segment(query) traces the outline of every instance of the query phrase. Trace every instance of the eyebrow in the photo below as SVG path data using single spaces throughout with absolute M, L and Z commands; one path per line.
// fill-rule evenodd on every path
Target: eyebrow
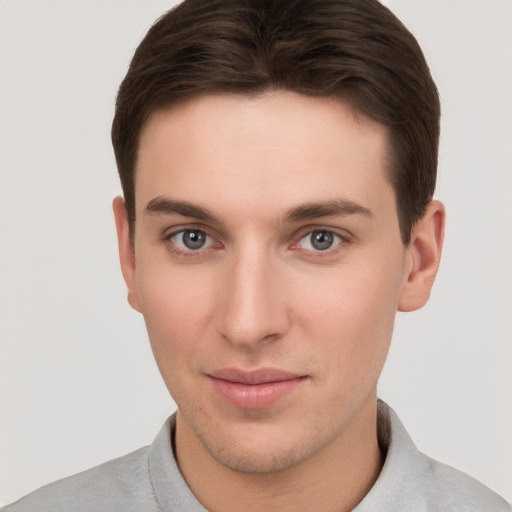
M 221 223 L 221 219 L 212 212 L 206 208 L 187 201 L 181 201 L 163 197 L 156 197 L 148 202 L 145 209 L 148 213 L 177 214 L 186 217 L 192 217 L 200 220 L 212 222 Z
M 358 214 L 373 218 L 373 213 L 367 208 L 355 202 L 344 199 L 337 199 L 321 202 L 310 202 L 299 205 L 288 210 L 282 215 L 282 223 L 291 223 L 323 217 L 330 216 L 344 216 Z M 221 218 L 208 209 L 193 203 L 186 201 L 181 201 L 163 197 L 156 197 L 149 201 L 145 209 L 148 213 L 165 214 L 176 214 L 186 217 L 190 217 L 209 222 L 213 222 L 219 224 L 223 223 Z
M 372 211 L 365 207 L 353 201 L 342 199 L 329 200 L 331 201 L 306 203 L 288 210 L 283 217 L 283 222 L 296 222 L 330 216 L 344 216 L 358 214 L 369 217 L 373 217 Z

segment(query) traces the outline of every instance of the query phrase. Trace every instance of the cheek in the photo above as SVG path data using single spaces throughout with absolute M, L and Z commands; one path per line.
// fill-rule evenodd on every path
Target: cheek
M 302 297 L 300 305 L 301 311 L 302 329 L 318 341 L 315 350 L 322 350 L 324 360 L 331 370 L 325 374 L 332 376 L 333 381 L 343 379 L 350 385 L 351 381 L 354 385 L 364 380 L 376 382 L 386 358 L 392 334 L 400 287 L 400 272 L 390 272 L 389 268 L 374 268 L 362 265 L 357 268 L 346 268 L 339 272 L 323 289 L 310 287 L 314 292 Z
M 210 295 L 204 279 L 197 275 L 193 276 L 188 272 L 179 271 L 168 266 L 164 269 L 158 269 L 156 265 L 151 265 L 139 273 L 138 288 L 142 311 L 145 321 L 151 345 L 158 365 L 166 381 L 168 376 L 178 370 L 186 368 L 193 354 L 201 349 L 201 338 L 211 322 L 211 307 Z
M 328 279 L 311 279 L 309 283 L 303 279 L 300 291 L 294 294 L 299 297 L 297 304 L 302 311 L 301 317 L 308 328 L 320 328 L 338 330 L 340 337 L 354 335 L 358 332 L 380 331 L 382 327 L 392 327 L 397 307 L 401 280 L 397 272 L 393 273 L 386 269 L 374 271 L 369 268 L 346 268 L 331 273 Z

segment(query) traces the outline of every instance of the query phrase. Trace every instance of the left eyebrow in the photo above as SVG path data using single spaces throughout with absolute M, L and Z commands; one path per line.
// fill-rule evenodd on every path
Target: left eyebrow
M 288 223 L 303 221 L 328 216 L 344 216 L 356 214 L 362 215 L 368 217 L 374 217 L 373 212 L 367 208 L 355 202 L 343 199 L 337 199 L 329 201 L 316 203 L 317 202 L 306 203 L 293 208 L 285 212 L 283 216 L 283 222 Z

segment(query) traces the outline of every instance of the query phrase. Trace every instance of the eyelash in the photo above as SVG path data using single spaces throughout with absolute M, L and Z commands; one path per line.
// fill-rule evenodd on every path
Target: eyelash
M 333 256 L 348 245 L 350 241 L 348 235 L 340 233 L 332 229 L 317 227 L 312 228 L 308 228 L 308 231 L 303 231 L 299 238 L 292 244 L 291 249 L 294 250 L 301 250 L 306 251 L 308 255 L 319 258 Z M 331 236 L 333 240 L 333 245 L 323 250 L 319 249 L 302 249 L 299 244 L 304 240 L 309 238 L 310 242 L 315 233 L 327 235 Z
M 216 240 L 214 236 L 203 226 L 196 226 L 192 225 L 175 230 L 168 234 L 164 234 L 163 241 L 167 244 L 169 252 L 187 257 L 199 257 L 203 256 L 206 249 L 217 249 L 222 247 L 222 244 Z M 180 248 L 172 239 L 178 235 L 186 233 L 184 232 L 198 232 L 203 234 L 212 240 L 215 247 L 198 248 L 197 250 Z
M 303 250 L 308 256 L 319 258 L 323 258 L 333 256 L 352 242 L 350 234 L 344 233 L 342 234 L 335 230 L 327 228 L 318 227 L 314 227 L 308 227 L 307 230 L 302 230 L 299 236 L 294 238 L 296 240 L 288 247 L 292 250 L 297 251 Z M 163 240 L 168 246 L 168 248 L 171 252 L 180 256 L 191 257 L 203 257 L 206 250 L 216 250 L 222 248 L 223 244 L 216 240 L 215 236 L 208 231 L 204 226 L 197 226 L 191 225 L 175 230 L 170 233 L 163 236 Z M 195 231 L 203 234 L 214 242 L 208 247 L 203 247 L 196 249 L 181 249 L 172 239 L 178 235 Z M 299 246 L 300 242 L 308 237 L 311 237 L 315 232 L 332 235 L 335 241 L 335 245 L 324 250 L 304 249 Z

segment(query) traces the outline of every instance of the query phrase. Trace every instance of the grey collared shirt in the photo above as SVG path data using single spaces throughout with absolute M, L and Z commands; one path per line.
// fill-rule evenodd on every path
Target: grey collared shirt
M 205 508 L 199 503 L 183 479 L 174 457 L 171 442 L 175 419 L 175 414 L 168 419 L 151 445 L 122 457 L 46 486 L 2 509 L 3 512 L 96 512 L 100 511 L 119 512 L 206 512 Z M 418 451 L 393 409 L 379 401 L 379 442 L 387 454 L 379 479 L 353 512 L 508 512 L 512 510 L 508 503 L 481 483 L 465 474 L 430 458 Z

